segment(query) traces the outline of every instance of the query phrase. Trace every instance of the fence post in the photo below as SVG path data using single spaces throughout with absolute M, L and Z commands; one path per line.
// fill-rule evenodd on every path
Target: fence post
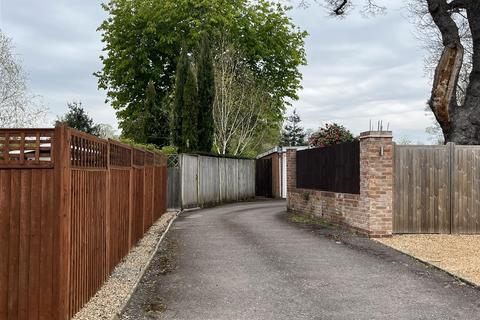
M 450 226 L 449 230 L 451 235 L 455 230 L 455 226 L 454 203 L 454 197 L 453 193 L 455 189 L 454 188 L 454 183 L 455 161 L 455 144 L 449 141 L 447 144 L 449 160 L 449 170 L 448 177 L 449 181 L 448 190 L 447 194 L 449 198 L 448 209 L 448 213 L 450 217 Z
M 110 206 L 110 198 L 111 194 L 110 189 L 110 173 L 111 175 L 110 168 L 110 147 L 111 145 L 109 141 L 107 141 L 106 170 L 106 193 L 105 197 L 106 205 L 105 229 L 106 243 L 106 267 L 108 271 L 108 274 L 110 274 L 111 266 L 111 262 L 110 255 L 111 251 L 110 240 L 110 231 L 111 233 L 110 226 L 111 217 Z
M 70 241 L 71 225 L 71 208 L 70 204 L 71 194 L 71 176 L 70 141 L 71 137 L 69 128 L 65 125 L 55 127 L 54 143 L 53 147 L 55 167 L 54 166 L 55 193 L 54 197 L 55 209 L 55 231 L 53 247 L 54 251 L 57 255 L 57 259 L 53 269 L 54 280 L 53 295 L 54 299 L 57 303 L 57 314 L 53 316 L 57 319 L 68 319 L 70 311 L 70 255 L 71 245 Z
M 133 239 L 132 235 L 133 231 L 133 223 L 134 197 L 133 193 L 134 189 L 133 186 L 134 182 L 134 178 L 133 157 L 134 151 L 133 147 L 130 147 L 131 152 L 130 153 L 130 167 L 129 172 L 130 170 L 129 181 L 129 211 L 128 232 L 128 240 L 129 252 L 133 245 L 132 243 Z

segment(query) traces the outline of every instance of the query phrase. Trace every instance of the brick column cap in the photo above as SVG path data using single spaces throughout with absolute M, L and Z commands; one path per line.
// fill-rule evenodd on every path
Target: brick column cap
M 393 136 L 392 131 L 368 131 L 360 133 L 360 139 L 373 138 L 393 138 Z

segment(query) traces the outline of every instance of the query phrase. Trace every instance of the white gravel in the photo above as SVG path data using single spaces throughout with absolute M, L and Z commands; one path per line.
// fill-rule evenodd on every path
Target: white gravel
M 102 287 L 97 293 L 72 319 L 76 320 L 114 319 L 121 311 L 134 289 L 153 255 L 162 236 L 172 219 L 176 218 L 177 212 L 168 212 L 163 215 L 147 232 L 139 242 L 114 270 L 112 274 Z

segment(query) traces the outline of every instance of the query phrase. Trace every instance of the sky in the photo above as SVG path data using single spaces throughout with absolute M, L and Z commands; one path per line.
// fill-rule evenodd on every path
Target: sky
M 429 139 L 424 129 L 433 122 L 425 113 L 425 104 L 430 94 L 430 80 L 424 74 L 423 62 L 424 52 L 414 34 L 415 29 L 406 18 L 405 0 L 383 0 L 389 7 L 386 15 L 367 19 L 354 12 L 345 19 L 332 19 L 320 5 L 313 4 L 308 8 L 294 8 L 290 13 L 294 23 L 310 33 L 306 40 L 307 65 L 301 67 L 303 79 L 298 101 L 294 101 L 289 109 L 296 108 L 301 117 L 304 128 L 314 129 L 326 123 L 336 122 L 345 126 L 356 134 L 368 130 L 370 121 L 376 125 L 377 121 L 383 121 L 385 130 L 388 124 L 397 140 L 407 139 L 413 142 L 427 143 Z M 106 92 L 97 89 L 97 80 L 92 74 L 101 69 L 100 57 L 102 48 L 100 33 L 95 30 L 106 17 L 100 5 L 102 1 L 90 0 L 50 0 L 46 1 L 30 0 L 0 0 L 0 29 L 13 40 L 15 50 L 29 76 L 29 87 L 32 92 L 41 96 L 42 101 L 50 110 L 50 122 L 66 112 L 68 101 L 81 101 L 87 111 L 97 123 L 108 123 L 117 128 L 116 112 L 105 102 Z

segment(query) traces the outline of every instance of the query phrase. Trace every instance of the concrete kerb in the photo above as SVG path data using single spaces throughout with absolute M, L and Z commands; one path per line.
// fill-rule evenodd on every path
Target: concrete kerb
M 167 227 L 160 238 L 147 262 L 142 269 L 131 291 L 128 296 L 125 300 L 120 309 L 115 316 L 114 319 L 119 319 L 120 315 L 124 312 L 133 295 L 136 291 L 140 283 L 140 282 L 158 250 L 162 242 L 169 230 L 171 226 L 178 216 L 183 212 L 188 210 L 181 210 L 176 212 L 175 216 L 171 219 Z

